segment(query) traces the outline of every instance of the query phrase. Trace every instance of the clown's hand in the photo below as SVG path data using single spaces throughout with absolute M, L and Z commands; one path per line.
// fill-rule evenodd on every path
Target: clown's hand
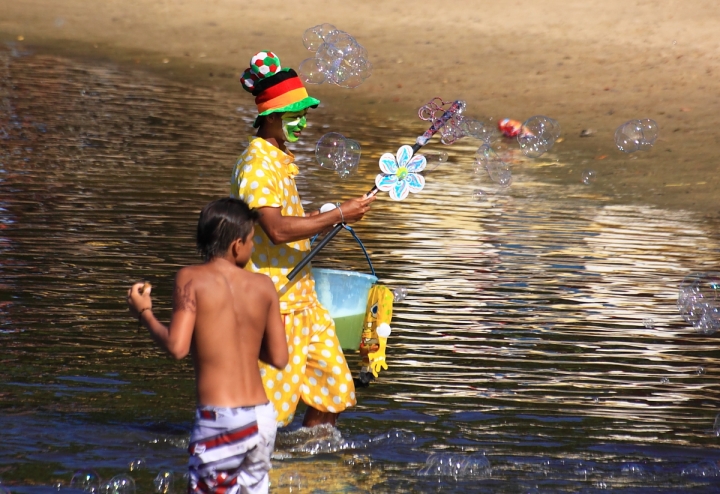
M 383 323 L 378 326 L 377 331 L 379 347 L 377 352 L 368 353 L 369 365 L 374 377 L 378 378 L 378 373 L 382 370 L 387 370 L 388 366 L 386 362 L 386 357 L 385 353 L 387 344 L 387 339 L 391 332 L 390 326 L 386 323 Z

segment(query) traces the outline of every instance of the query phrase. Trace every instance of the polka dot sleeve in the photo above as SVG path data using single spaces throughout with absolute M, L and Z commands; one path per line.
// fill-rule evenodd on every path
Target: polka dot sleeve
M 252 208 L 271 207 L 282 207 L 283 195 L 283 183 L 275 165 L 270 158 L 257 150 L 253 150 L 251 146 L 240 158 L 236 164 L 237 174 L 234 174 L 233 195 L 243 200 Z

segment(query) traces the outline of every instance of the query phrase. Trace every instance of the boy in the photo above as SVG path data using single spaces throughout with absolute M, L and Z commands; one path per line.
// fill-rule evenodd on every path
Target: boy
M 281 68 L 280 61 L 272 52 L 260 52 L 251 59 L 251 66 L 241 77 L 242 86 L 254 95 L 259 114 L 254 125 L 259 130 L 237 162 L 231 180 L 231 195 L 242 199 L 260 212 L 260 228 L 255 237 L 255 248 L 246 269 L 269 275 L 280 294 L 280 309 L 284 318 L 290 357 L 289 365 L 282 372 L 261 363 L 261 373 L 266 390 L 278 413 L 278 425 L 283 426 L 291 422 L 300 399 L 309 406 L 302 425 L 309 427 L 322 424 L 335 424 L 339 413 L 356 404 L 354 384 L 335 332 L 334 323 L 327 310 L 319 303 L 309 266 L 303 269 L 290 283 L 286 276 L 310 249 L 309 238 L 340 222 L 352 223 L 361 219 L 376 197 L 364 197 L 347 201 L 331 211 L 305 215 L 294 179 L 299 170 L 285 144 L 298 141 L 305 126 L 307 109 L 316 107 L 321 102 L 309 96 L 294 70 Z
M 276 432 L 276 414 L 264 391 L 258 367 L 258 360 L 281 370 L 288 362 L 287 342 L 279 310 L 279 300 L 273 284 L 266 276 L 244 270 L 253 249 L 254 226 L 259 214 L 239 199 L 225 198 L 210 203 L 202 210 L 197 228 L 197 245 L 206 262 L 201 265 L 185 267 L 177 273 L 174 290 L 172 319 L 168 328 L 153 316 L 149 287 L 142 291 L 143 283 L 137 283 L 128 291 L 128 303 L 131 313 L 145 325 L 156 342 L 176 359 L 182 359 L 192 350 L 196 376 L 197 412 L 189 447 L 190 492 L 199 493 L 222 492 L 268 492 L 268 473 Z

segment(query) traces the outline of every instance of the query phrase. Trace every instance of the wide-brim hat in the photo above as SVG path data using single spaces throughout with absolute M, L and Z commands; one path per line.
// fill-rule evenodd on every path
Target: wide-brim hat
M 255 100 L 258 110 L 258 116 L 263 116 L 277 112 L 292 112 L 301 111 L 308 108 L 315 108 L 320 104 L 319 100 L 308 95 L 307 91 L 297 74 L 293 69 L 281 67 L 279 58 L 269 51 L 262 51 L 251 57 L 250 68 L 246 69 L 241 78 L 243 88 L 255 95 Z M 257 118 L 253 127 L 259 127 Z

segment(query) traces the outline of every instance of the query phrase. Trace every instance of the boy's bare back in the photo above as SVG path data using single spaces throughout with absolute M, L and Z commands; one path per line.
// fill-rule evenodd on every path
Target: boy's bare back
M 192 345 L 197 381 L 197 397 L 200 404 L 231 407 L 256 405 L 267 401 L 259 373 L 258 358 L 281 368 L 286 364 L 281 357 L 284 349 L 286 356 L 287 344 L 274 285 L 267 276 L 251 273 L 228 262 L 211 262 L 201 265 L 184 268 L 178 273 L 174 291 L 174 313 L 196 311 Z
M 236 407 L 257 405 L 268 402 L 260 377 L 258 359 L 281 369 L 287 365 L 287 343 L 276 291 L 271 280 L 266 275 L 251 273 L 224 258 L 217 258 L 209 262 L 181 269 L 176 276 L 173 298 L 173 313 L 169 327 L 165 327 L 151 315 L 144 315 L 145 310 L 137 310 L 157 342 L 177 359 L 183 358 L 192 350 L 196 375 L 197 404 L 223 407 Z M 140 292 L 144 284 L 138 283 L 129 290 L 128 299 L 133 299 L 138 307 L 144 304 L 151 310 L 150 291 Z

